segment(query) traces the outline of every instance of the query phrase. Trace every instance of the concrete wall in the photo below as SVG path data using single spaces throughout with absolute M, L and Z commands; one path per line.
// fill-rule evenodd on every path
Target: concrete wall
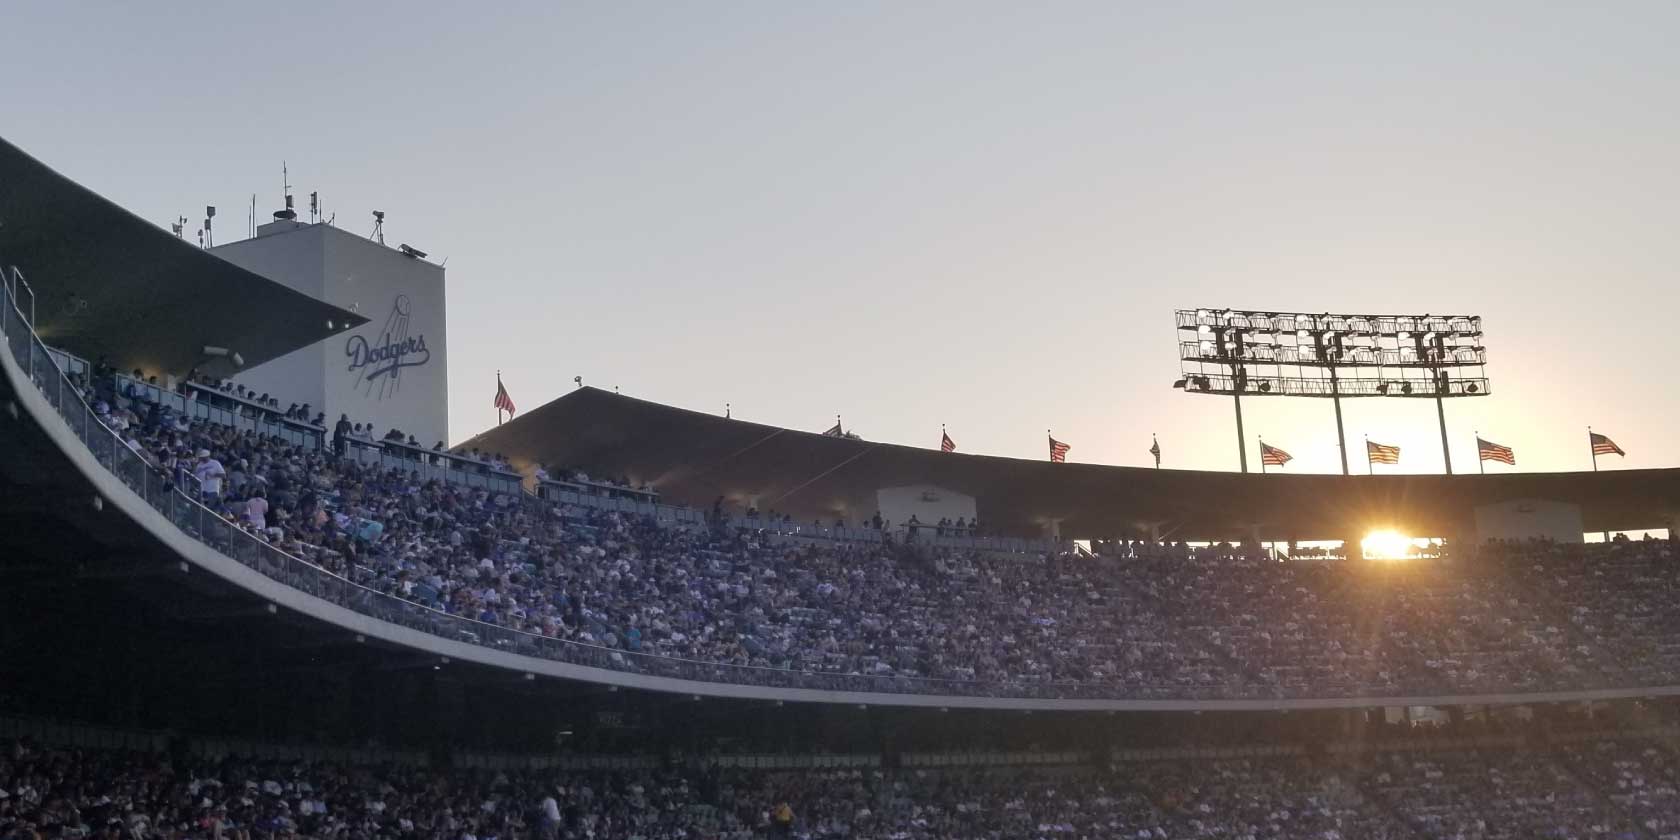
M 1478 543 L 1493 539 L 1514 539 L 1547 538 L 1560 542 L 1578 543 L 1583 541 L 1583 520 L 1580 506 L 1568 503 L 1531 499 L 1523 499 L 1481 506 L 1475 509 L 1476 538 Z
M 210 253 L 318 299 L 324 299 L 323 251 L 320 246 L 322 231 L 310 226 L 300 226 L 282 236 L 271 235 L 215 247 Z M 324 342 L 308 346 L 236 374 L 235 380 L 251 388 L 274 395 L 284 408 L 292 403 L 309 404 L 317 411 L 325 411 L 326 393 L 322 374 L 327 346 Z
M 876 496 L 877 507 L 884 519 L 891 523 L 896 531 L 914 515 L 920 523 L 932 525 L 944 517 L 954 521 L 959 518 L 972 523 L 977 511 L 975 497 L 927 484 L 919 484 L 878 489 Z M 873 515 L 873 511 L 862 513 L 865 519 Z
M 279 222 L 259 227 L 259 237 L 215 248 L 216 255 L 322 300 L 357 312 L 370 321 L 361 327 L 241 373 L 237 381 L 277 396 L 283 405 L 305 401 L 327 412 L 329 428 L 341 413 L 358 423 L 372 423 L 379 435 L 394 427 L 414 435 L 426 445 L 449 440 L 445 279 L 443 268 L 330 225 Z

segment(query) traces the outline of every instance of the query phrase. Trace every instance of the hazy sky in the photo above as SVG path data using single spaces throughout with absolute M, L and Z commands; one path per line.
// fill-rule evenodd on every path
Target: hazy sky
M 282 159 L 300 196 L 316 189 L 341 226 L 366 235 L 374 207 L 388 212 L 387 236 L 448 259 L 452 436 L 458 441 L 492 423 L 496 368 L 521 407 L 532 408 L 570 389 L 572 377 L 656 401 L 820 432 L 837 413 L 866 438 L 934 447 L 943 421 L 963 451 L 1043 459 L 1046 427 L 1073 445 L 1071 461 L 1143 465 L 1155 431 L 1171 467 L 1236 469 L 1231 401 L 1177 393 L 1173 309 L 1202 306 L 1348 312 L 1473 312 L 1485 316 L 1494 396 L 1447 403 L 1456 468 L 1475 470 L 1472 429 L 1516 449 L 1522 470 L 1589 469 L 1584 427 L 1590 423 L 1630 451 L 1605 468 L 1680 464 L 1674 380 L 1680 200 L 1680 3 L 1101 4 L 1097 3 L 95 4 L 10 2 L 0 20 L 0 133 L 58 170 L 161 225 L 216 203 L 222 242 L 243 229 L 251 192 L 262 216 L 279 207 Z M 1405 472 L 1441 469 L 1432 401 L 1353 400 L 1345 408 L 1355 470 L 1364 471 L 1360 435 L 1403 446 Z M 1292 471 L 1338 470 L 1330 404 L 1269 398 L 1245 403 L 1248 430 L 1297 455 Z

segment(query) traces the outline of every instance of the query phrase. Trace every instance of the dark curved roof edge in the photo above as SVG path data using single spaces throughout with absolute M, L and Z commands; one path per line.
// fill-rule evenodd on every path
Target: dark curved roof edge
M 581 388 L 468 440 L 459 446 L 503 453 L 524 470 L 537 464 L 575 466 L 595 475 L 652 483 L 671 501 L 708 507 L 717 496 L 806 519 L 844 517 L 853 522 L 871 515 L 877 488 L 925 483 L 974 496 L 988 530 L 1038 536 L 1055 519 L 1063 536 L 1079 538 L 1142 537 L 1154 533 L 1184 539 L 1238 538 L 1258 534 L 1265 540 L 1345 539 L 1381 526 L 1428 536 L 1469 536 L 1476 506 L 1519 499 L 1542 499 L 1580 504 L 1588 531 L 1667 528 L 1680 512 L 1680 469 L 1480 475 L 1269 475 L 1078 464 L 965 454 L 838 438 L 733 419 L 624 396 L 594 388 Z
M 119 368 L 179 374 L 201 364 L 205 345 L 237 351 L 248 368 L 367 322 L 367 318 L 321 301 L 228 262 L 178 238 L 58 172 L 5 140 L 0 138 L 0 265 L 20 267 L 35 295 L 37 330 L 48 343 L 89 359 L 104 358 Z

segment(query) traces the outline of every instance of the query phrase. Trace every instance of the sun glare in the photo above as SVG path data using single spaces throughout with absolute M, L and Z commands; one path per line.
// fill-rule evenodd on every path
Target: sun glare
M 1362 539 L 1361 544 L 1365 558 L 1372 559 L 1392 560 L 1407 559 L 1414 555 L 1416 550 L 1416 541 L 1393 530 L 1377 530 L 1369 533 Z

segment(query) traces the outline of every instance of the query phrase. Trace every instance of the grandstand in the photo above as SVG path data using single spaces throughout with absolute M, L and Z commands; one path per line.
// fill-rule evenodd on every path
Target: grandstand
M 1680 471 L 1445 477 L 1252 476 L 1043 464 L 914 450 L 759 426 L 584 389 L 445 452 L 384 428 L 347 434 L 274 384 L 246 392 L 241 372 L 364 326 L 367 319 L 175 240 L 0 143 L 0 335 L 0 517 L 0 735 L 18 742 L 0 764 L 0 831 L 193 836 L 417 832 L 441 836 L 1232 837 L 1673 837 L 1680 704 L 1680 593 L 1672 541 L 1481 540 L 1477 513 L 1534 498 L 1571 507 L 1590 530 L 1668 527 L 1680 505 Z M 1261 543 L 1349 537 L 1378 522 L 1448 538 L 1446 556 L 1407 563 L 1281 560 Z M 142 295 L 159 318 L 127 318 Z M 204 351 L 238 346 L 242 361 Z

